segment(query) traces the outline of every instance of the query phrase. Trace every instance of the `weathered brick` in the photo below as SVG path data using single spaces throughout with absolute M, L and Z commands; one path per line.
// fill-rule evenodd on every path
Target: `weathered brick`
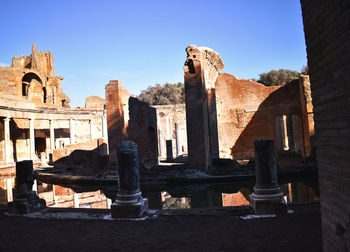
M 350 32 L 350 2 L 346 0 L 325 1 L 309 0 L 301 0 L 303 14 L 304 28 L 307 50 L 315 119 L 315 132 L 319 174 L 323 240 L 323 250 L 328 251 L 343 251 L 347 249 L 343 238 L 336 235 L 336 225 L 342 225 L 347 228 L 344 223 L 349 221 L 350 205 L 350 131 L 349 127 L 350 117 L 350 89 L 348 84 L 350 80 L 350 52 L 349 48 Z

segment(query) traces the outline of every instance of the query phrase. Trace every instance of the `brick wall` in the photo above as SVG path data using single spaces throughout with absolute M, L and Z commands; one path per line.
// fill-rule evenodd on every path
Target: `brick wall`
M 309 121 L 307 110 L 308 99 L 305 97 L 307 93 L 303 88 L 308 86 L 308 80 L 307 76 L 303 76 L 298 79 L 292 81 L 283 86 L 273 86 L 267 87 L 261 84 L 248 80 L 241 80 L 230 74 L 222 73 L 217 79 L 215 85 L 217 113 L 217 123 L 218 127 L 220 158 L 247 159 L 254 157 L 254 140 L 259 139 L 275 139 L 275 149 L 278 150 L 278 137 L 279 133 L 276 128 L 276 118 L 285 115 L 293 115 L 295 119 L 292 129 L 293 131 L 293 140 L 295 148 L 295 152 L 300 154 L 305 157 L 309 156 L 311 152 Z M 310 120 L 312 125 L 312 114 L 310 114 Z
M 138 145 L 138 155 L 140 165 L 149 169 L 158 163 L 157 132 L 157 121 L 156 110 L 145 103 L 133 98 L 129 92 L 121 86 L 121 81 L 115 80 L 111 80 L 110 83 L 105 86 L 108 130 L 109 154 L 109 163 L 110 167 L 115 167 L 117 164 L 117 152 L 116 147 L 118 143 L 124 140 L 130 140 L 136 142 Z
M 319 173 L 323 241 L 324 251 L 350 251 L 350 128 L 350 100 L 349 96 L 350 92 L 350 2 L 346 0 L 333 1 L 317 0 L 301 0 L 303 16 L 305 37 L 307 47 L 308 61 L 314 112 L 317 153 Z

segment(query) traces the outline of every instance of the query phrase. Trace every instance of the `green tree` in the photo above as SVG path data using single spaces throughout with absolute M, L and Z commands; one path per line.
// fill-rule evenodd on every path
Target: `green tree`
M 308 74 L 309 70 L 309 69 L 308 65 L 304 65 L 301 70 L 301 73 L 304 74 Z
M 296 71 L 287 69 L 281 69 L 277 70 L 272 70 L 266 73 L 259 74 L 260 78 L 256 81 L 263 84 L 266 86 L 276 86 L 283 85 L 295 79 L 298 79 L 300 73 Z
M 140 96 L 139 94 L 138 99 L 147 103 L 150 105 L 161 105 L 180 104 L 185 103 L 185 97 L 184 84 L 180 82 L 179 82 L 175 84 L 166 83 L 162 85 L 158 84 L 154 86 L 149 86 L 146 90 L 142 90 Z

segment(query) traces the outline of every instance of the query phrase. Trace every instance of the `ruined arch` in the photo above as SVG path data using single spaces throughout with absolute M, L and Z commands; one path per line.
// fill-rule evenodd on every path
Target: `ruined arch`
M 26 72 L 22 78 L 22 96 L 27 98 L 27 99 L 32 101 L 36 103 L 46 103 L 47 98 L 46 96 L 47 94 L 45 85 L 40 76 L 33 72 L 28 72 L 27 74 Z

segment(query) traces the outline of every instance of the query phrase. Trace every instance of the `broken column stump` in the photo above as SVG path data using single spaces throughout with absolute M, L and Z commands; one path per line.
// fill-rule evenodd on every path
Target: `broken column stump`
M 255 214 L 261 215 L 264 214 L 283 214 L 287 212 L 287 207 L 286 203 L 283 198 L 283 194 L 280 189 L 277 178 L 276 163 L 274 148 L 274 140 L 255 140 L 255 162 L 256 180 L 256 184 L 254 187 L 254 192 L 250 196 L 251 200 L 250 203 L 254 210 Z
M 32 160 L 23 160 L 25 161 L 16 162 L 16 181 L 15 194 L 14 201 L 9 203 L 9 208 L 10 212 L 12 212 L 20 214 L 24 214 L 40 210 L 46 208 L 46 201 L 38 197 L 35 191 L 32 190 L 33 185 L 34 181 L 33 164 Z
M 116 201 L 112 204 L 111 208 L 111 212 L 112 218 L 139 218 L 148 211 L 148 199 L 142 197 L 140 189 L 139 167 L 138 158 L 137 148 L 137 144 L 131 141 L 123 141 L 117 145 L 118 171 L 118 192 Z

